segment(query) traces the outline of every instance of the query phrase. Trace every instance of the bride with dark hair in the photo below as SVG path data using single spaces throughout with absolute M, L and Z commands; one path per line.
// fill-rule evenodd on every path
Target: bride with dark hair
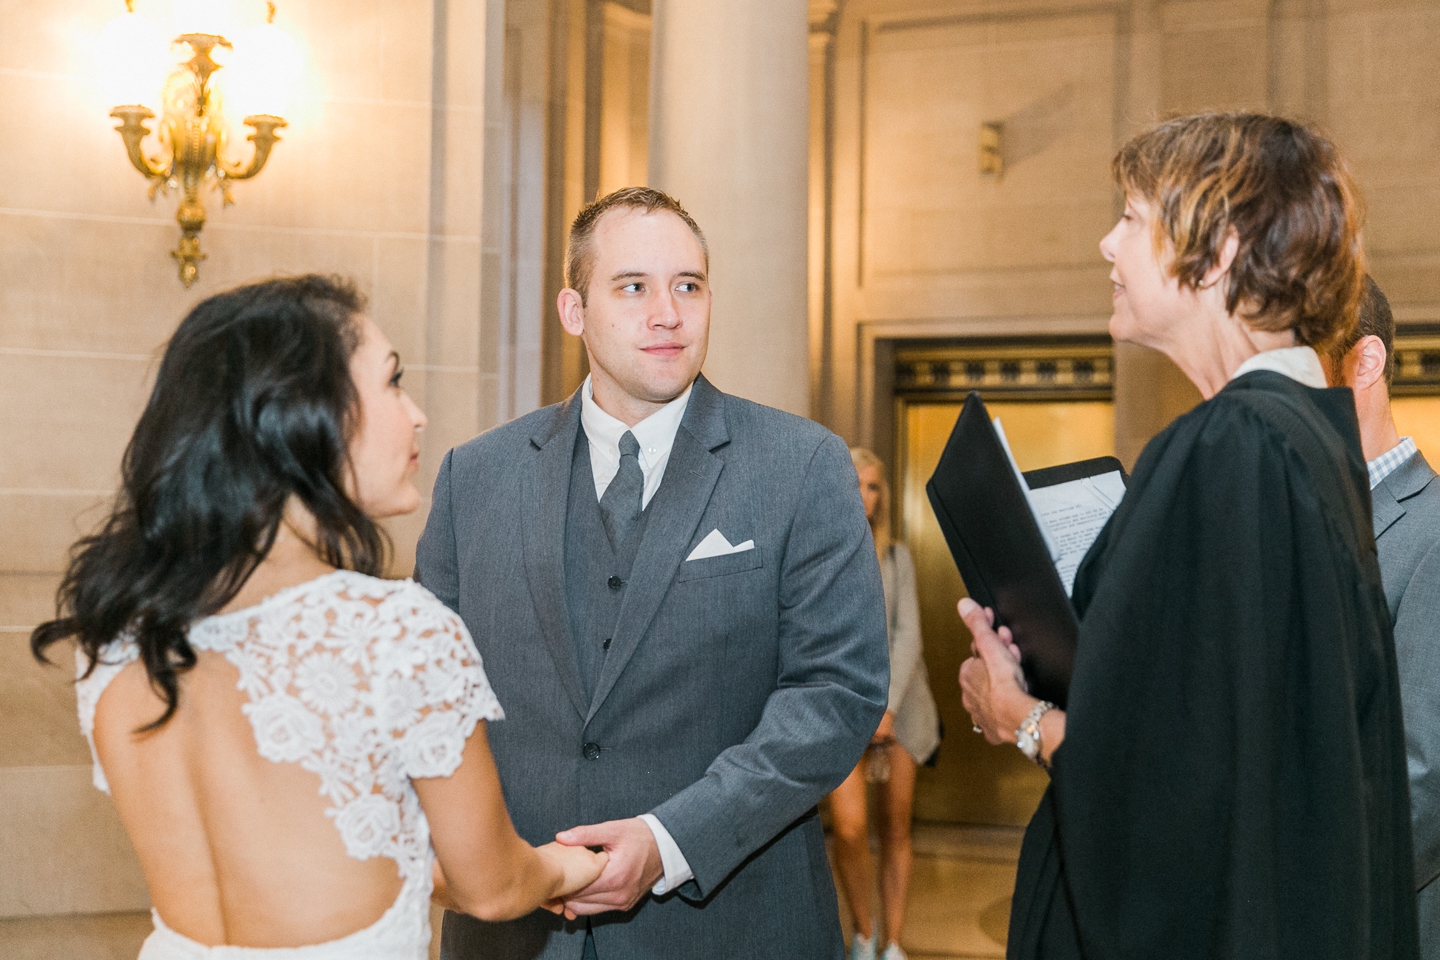
M 153 903 L 155 930 L 140 951 L 142 960 L 232 956 L 237 945 L 296 960 L 421 960 L 429 955 L 429 900 L 493 921 L 551 908 L 598 877 L 605 856 L 552 843 L 534 849 L 513 831 L 485 734 L 485 722 L 503 717 L 462 620 L 416 583 L 381 579 L 389 543 L 376 521 L 417 509 L 418 437 L 426 418 L 401 387 L 400 356 L 366 315 L 354 287 L 336 279 L 310 276 L 254 284 L 208 298 L 184 319 L 165 352 L 155 387 L 124 456 L 121 490 L 107 524 L 77 544 L 58 599 L 59 616 L 35 629 L 30 642 L 38 659 L 67 637 L 77 642 L 79 720 L 95 755 L 95 786 L 110 793 L 141 862 Z

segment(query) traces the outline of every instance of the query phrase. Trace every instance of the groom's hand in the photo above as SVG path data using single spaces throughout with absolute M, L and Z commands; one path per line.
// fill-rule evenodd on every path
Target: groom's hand
M 558 833 L 555 838 L 559 843 L 571 846 L 602 847 L 610 856 L 601 874 L 594 882 L 565 901 L 564 910 L 568 919 L 615 910 L 628 910 L 641 900 L 664 875 L 663 863 L 653 832 L 639 817 L 577 827 Z

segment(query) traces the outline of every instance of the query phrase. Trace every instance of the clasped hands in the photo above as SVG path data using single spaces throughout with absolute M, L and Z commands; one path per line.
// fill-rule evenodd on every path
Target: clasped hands
M 555 842 L 540 848 L 561 862 L 566 880 L 562 894 L 542 905 L 545 909 L 570 919 L 611 911 L 632 909 L 664 875 L 663 861 L 653 833 L 645 821 L 636 817 L 576 827 L 557 833 Z M 587 849 L 598 847 L 604 852 L 598 857 L 591 855 Z

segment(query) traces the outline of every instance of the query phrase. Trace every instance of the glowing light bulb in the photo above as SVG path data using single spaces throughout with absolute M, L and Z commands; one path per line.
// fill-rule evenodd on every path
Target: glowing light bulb
M 102 93 L 110 106 L 144 105 L 157 112 L 164 83 L 174 59 L 169 55 L 167 39 L 156 25 L 135 13 L 128 12 L 115 18 L 102 30 L 97 43 L 97 71 Z
M 256 115 L 284 117 L 303 69 L 303 59 L 298 47 L 292 38 L 274 25 L 267 23 L 245 32 L 235 41 L 233 54 L 224 75 L 224 89 L 228 114 L 235 119 Z

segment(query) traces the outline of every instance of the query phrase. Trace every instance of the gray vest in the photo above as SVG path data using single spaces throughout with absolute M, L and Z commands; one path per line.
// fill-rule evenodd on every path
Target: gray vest
M 565 585 L 572 637 L 582 684 L 587 701 L 593 699 L 625 595 L 632 567 L 647 526 L 648 509 L 643 512 L 617 551 L 612 548 L 602 522 L 591 463 L 588 441 L 582 428 L 578 431 L 573 459 L 565 529 Z

